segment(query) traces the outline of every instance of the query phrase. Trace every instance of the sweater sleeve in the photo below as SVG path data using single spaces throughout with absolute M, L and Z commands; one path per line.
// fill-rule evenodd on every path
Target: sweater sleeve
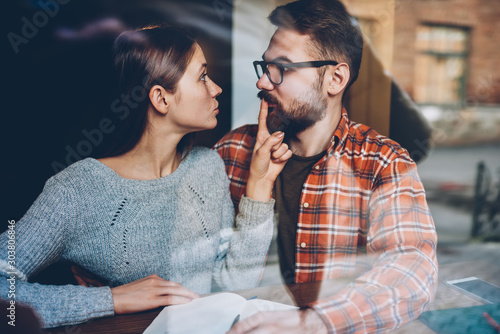
M 0 297 L 29 305 L 34 308 L 41 318 L 44 327 L 53 327 L 80 323 L 93 318 L 114 315 L 114 310 L 110 287 L 91 288 L 71 285 L 61 286 L 44 285 L 28 282 L 28 278 L 50 265 L 58 261 L 62 256 L 71 238 L 71 227 L 74 223 L 74 198 L 68 189 L 55 178 L 51 178 L 46 184 L 41 194 L 21 220 L 17 222 L 9 221 L 9 229 L 0 235 L 0 245 L 3 245 L 0 254 Z
M 222 224 L 218 254 L 214 271 L 213 280 L 215 284 L 214 290 L 236 290 L 253 288 L 258 285 L 266 260 L 273 232 L 274 199 L 267 202 L 258 201 L 242 196 L 239 206 L 239 212 L 234 219 L 234 210 L 229 191 L 229 182 L 222 166 L 221 166 L 225 181 L 224 185 L 223 200 L 221 208 L 222 212 Z

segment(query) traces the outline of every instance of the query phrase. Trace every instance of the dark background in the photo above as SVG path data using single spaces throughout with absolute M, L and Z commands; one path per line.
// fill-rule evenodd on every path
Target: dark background
M 68 150 L 76 150 L 81 140 L 87 140 L 81 130 L 99 129 L 99 122 L 110 108 L 111 102 L 119 97 L 113 95 L 114 84 L 111 63 L 111 48 L 114 38 L 123 30 L 156 23 L 167 23 L 185 28 L 196 38 L 203 49 L 209 65 L 209 75 L 224 91 L 218 98 L 220 111 L 217 129 L 197 134 L 196 143 L 200 145 L 211 146 L 231 128 L 231 50 L 232 0 L 217 0 L 213 1 L 189 0 L 136 1 L 126 0 L 63 0 L 53 17 L 49 17 L 45 25 L 36 26 L 38 32 L 25 43 L 19 44 L 17 54 L 9 41 L 9 32 L 23 37 L 24 18 L 33 24 L 38 12 L 45 12 L 42 6 L 58 0 L 10 1 L 4 4 L 3 14 L 2 67 L 4 114 L 6 118 L 3 131 L 6 153 L 3 158 L 4 172 L 1 231 L 6 229 L 8 220 L 19 220 L 40 193 L 46 180 L 58 171 L 52 165 L 67 166 Z M 71 155 L 70 162 L 97 154 L 100 145 L 96 145 L 88 155 Z M 117 117 L 113 122 L 120 122 Z

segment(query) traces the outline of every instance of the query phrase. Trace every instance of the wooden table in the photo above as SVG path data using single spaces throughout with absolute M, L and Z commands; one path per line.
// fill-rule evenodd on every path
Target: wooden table
M 475 276 L 500 287 L 500 267 L 482 262 L 460 262 L 440 266 L 438 290 L 434 301 L 427 310 L 432 310 L 482 305 L 482 303 L 446 285 L 445 281 Z M 288 285 L 271 286 L 239 291 L 234 292 L 246 298 L 257 296 L 261 299 L 266 299 L 292 305 L 306 304 L 315 299 L 332 295 L 341 289 L 349 282 L 344 279 L 324 282 Z M 60 334 L 111 333 L 129 334 L 142 333 L 163 308 L 159 308 L 154 310 L 130 315 L 120 315 L 112 317 L 93 320 L 83 324 L 49 329 L 43 331 L 43 333 Z M 405 334 L 433 333 L 430 329 L 421 322 L 416 320 L 392 333 Z

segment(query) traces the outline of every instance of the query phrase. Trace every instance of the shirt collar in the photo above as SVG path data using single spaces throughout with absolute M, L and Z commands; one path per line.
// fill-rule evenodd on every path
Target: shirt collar
M 350 121 L 348 117 L 347 110 L 342 106 L 341 117 L 339 123 L 333 135 L 330 143 L 327 149 L 328 155 L 332 155 L 335 151 L 340 149 L 346 141 L 348 134 Z

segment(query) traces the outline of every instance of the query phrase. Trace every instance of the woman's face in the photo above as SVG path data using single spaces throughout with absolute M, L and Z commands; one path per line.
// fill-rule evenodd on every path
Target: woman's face
M 212 81 L 207 74 L 207 63 L 201 47 L 195 43 L 195 52 L 185 72 L 178 83 L 174 98 L 170 106 L 169 111 L 175 124 L 187 133 L 204 130 L 213 129 L 217 124 L 218 104 L 216 97 L 221 94 L 222 90 L 219 86 Z

